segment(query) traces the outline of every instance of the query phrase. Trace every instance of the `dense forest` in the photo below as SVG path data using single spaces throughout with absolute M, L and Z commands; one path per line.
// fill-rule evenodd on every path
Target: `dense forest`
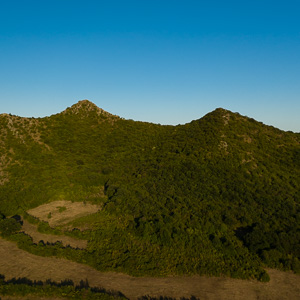
M 43 118 L 24 118 L 7 114 L 0 115 L 0 231 L 2 236 L 17 242 L 20 248 L 38 255 L 55 255 L 88 264 L 99 270 L 124 272 L 138 276 L 148 275 L 159 276 L 178 274 L 193 274 L 222 275 L 246 279 L 253 278 L 266 282 L 269 278 L 264 267 L 300 272 L 300 216 L 299 211 L 300 189 L 300 133 L 285 132 L 236 113 L 219 108 L 200 119 L 184 125 L 170 126 L 128 120 L 109 114 L 85 99 L 58 114 Z M 75 220 L 72 225 L 85 230 L 69 230 L 65 227 L 51 228 L 39 221 L 41 230 L 73 236 L 88 240 L 87 249 L 75 249 L 58 244 L 52 245 L 34 244 L 30 238 L 21 232 L 18 219 L 10 216 L 20 215 L 30 220 L 27 210 L 48 202 L 62 200 L 91 202 L 102 206 L 101 210 L 95 214 Z

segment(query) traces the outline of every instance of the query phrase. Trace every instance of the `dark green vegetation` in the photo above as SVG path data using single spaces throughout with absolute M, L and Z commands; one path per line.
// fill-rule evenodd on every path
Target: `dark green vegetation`
M 299 258 L 300 254 L 299 208 L 300 190 L 300 133 L 285 132 L 223 109 L 218 109 L 202 118 L 185 125 L 165 126 L 122 119 L 101 110 L 88 101 L 82 101 L 62 113 L 41 119 L 30 119 L 7 115 L 0 115 L 0 149 L 1 153 L 0 170 L 0 211 L 6 216 L 25 213 L 28 209 L 53 200 L 89 201 L 103 205 L 103 209 L 96 214 L 74 221 L 77 227 L 85 226 L 84 237 L 90 241 L 86 250 L 66 249 L 60 245 L 33 245 L 28 237 L 18 234 L 11 236 L 24 249 L 39 255 L 57 255 L 89 264 L 99 270 L 111 270 L 137 275 L 193 274 L 225 275 L 241 278 L 256 278 L 263 281 L 269 280 L 263 266 L 300 272 Z M 76 231 L 67 234 L 80 237 L 84 234 Z M 0 222 L 10 222 L 5 219 Z
M 58 297 L 62 299 L 83 299 L 116 300 L 129 299 L 120 292 L 116 291 L 108 291 L 103 288 L 90 287 L 88 281 L 81 280 L 79 284 L 75 285 L 73 281 L 67 279 L 60 282 L 56 282 L 49 279 L 44 282 L 42 281 L 31 280 L 27 278 L 13 278 L 9 280 L 5 280 L 5 276 L 0 273 L 0 295 L 4 296 L 27 297 L 32 297 L 35 299 L 42 297 Z M 176 298 L 163 296 L 157 297 L 146 296 L 138 297 L 139 300 L 176 300 Z M 201 300 L 193 296 L 187 298 L 182 296 L 179 300 Z
M 46 280 L 45 282 L 39 281 L 33 281 L 27 278 L 14 278 L 9 280 L 5 280 L 5 276 L 0 274 L 0 295 L 5 296 L 31 296 L 37 299 L 40 297 L 59 297 L 69 299 L 97 299 L 101 300 L 128 299 L 119 292 L 113 291 L 107 291 L 102 288 L 91 288 L 88 283 L 88 281 L 81 281 L 79 285 L 75 285 L 72 280 L 65 280 L 58 283 L 51 280 Z

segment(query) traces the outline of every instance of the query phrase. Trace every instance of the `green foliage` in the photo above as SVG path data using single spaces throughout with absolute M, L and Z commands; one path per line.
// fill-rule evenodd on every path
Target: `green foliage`
M 15 233 L 21 229 L 21 224 L 18 222 L 13 218 L 6 218 L 8 219 L 4 219 L 0 220 L 0 231 L 3 236 L 9 236 Z
M 299 230 L 300 168 L 300 135 L 290 132 L 284 132 L 222 109 L 218 109 L 202 118 L 185 125 L 165 126 L 120 119 L 107 113 L 97 113 L 97 109 L 78 106 L 64 113 L 37 120 L 35 129 L 39 137 L 38 142 L 32 138 L 33 127 L 23 119 L 11 119 L 23 136 L 21 140 L 9 130 L 3 116 L 4 150 L 11 159 L 7 167 L 9 180 L 0 186 L 0 210 L 7 215 L 19 213 L 25 214 L 27 210 L 52 200 L 88 201 L 103 205 L 102 212 L 73 221 L 72 225 L 90 229 L 86 231 L 75 230 L 66 234 L 88 239 L 88 249 L 84 251 L 64 248 L 58 245 L 29 245 L 31 241 L 24 241 L 22 248 L 41 255 L 56 255 L 87 263 L 101 270 L 112 270 L 138 275 L 199 274 L 224 275 L 241 278 L 254 278 L 267 282 L 268 276 L 262 268 L 266 266 L 299 272 L 300 242 Z M 39 224 L 39 231 L 50 232 L 46 224 Z
M 75 285 L 73 281 L 67 279 L 60 282 L 56 282 L 51 280 L 41 281 L 31 280 L 27 278 L 14 278 L 6 281 L 4 276 L 0 274 L 0 295 L 4 296 L 23 297 L 28 297 L 41 298 L 48 297 L 55 298 L 57 297 L 69 299 L 97 299 L 101 300 L 126 299 L 120 292 L 114 291 L 107 291 L 103 288 L 96 288 L 90 287 L 87 280 L 85 281 L 82 280 L 79 285 Z
M 67 208 L 64 206 L 60 207 L 57 207 L 59 211 L 59 213 L 60 213 L 64 212 Z

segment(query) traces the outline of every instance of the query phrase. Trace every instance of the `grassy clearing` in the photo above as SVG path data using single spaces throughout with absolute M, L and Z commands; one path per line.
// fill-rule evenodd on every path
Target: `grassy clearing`
M 51 243 L 53 244 L 57 242 L 61 242 L 63 246 L 70 246 L 73 248 L 77 248 L 82 249 L 86 248 L 87 244 L 87 240 L 77 239 L 62 235 L 48 234 L 42 233 L 38 231 L 38 227 L 35 225 L 30 223 L 26 220 L 23 220 L 23 222 L 22 231 L 31 236 L 32 238 L 34 243 L 39 243 L 37 242 L 42 241 L 45 243 Z
M 51 227 L 54 227 L 64 225 L 78 218 L 98 212 L 101 208 L 101 206 L 93 204 L 81 202 L 74 202 L 63 200 L 55 201 L 45 204 L 39 206 L 35 208 L 28 210 L 27 213 L 43 221 L 48 222 Z
M 62 229 L 70 231 L 76 228 L 82 231 L 94 229 L 93 228 L 100 222 L 101 218 L 99 214 L 101 214 L 101 212 L 98 212 L 96 213 L 84 216 L 77 218 L 76 219 L 69 222 L 69 223 L 62 226 L 61 227 Z

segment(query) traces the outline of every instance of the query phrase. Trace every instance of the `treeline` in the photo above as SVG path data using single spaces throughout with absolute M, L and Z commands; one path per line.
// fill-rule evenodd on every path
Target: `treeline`
M 71 279 L 62 280 L 61 282 L 56 282 L 49 279 L 45 281 L 37 280 L 31 280 L 27 278 L 13 278 L 5 281 L 5 276 L 0 274 L 0 296 L 19 296 L 23 297 L 27 296 L 42 297 L 59 297 L 69 299 L 100 299 L 98 300 L 128 299 L 121 292 L 115 291 L 108 291 L 103 288 L 90 287 L 87 280 L 81 280 L 79 284 L 75 284 Z

